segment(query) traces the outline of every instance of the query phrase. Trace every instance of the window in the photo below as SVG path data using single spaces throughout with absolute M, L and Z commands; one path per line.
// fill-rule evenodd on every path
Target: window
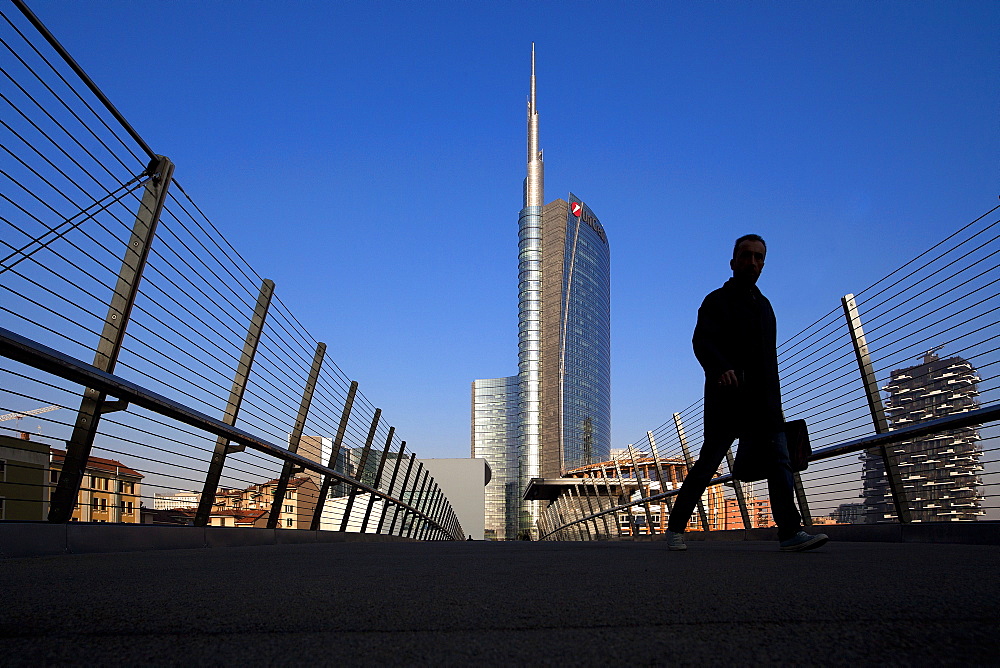
M 132 500 L 125 503 L 126 509 L 126 513 L 131 514 L 134 512 L 134 508 Z
M 107 511 L 107 499 L 101 499 L 100 501 L 101 509 L 102 513 Z
M 51 469 L 50 472 L 50 483 L 55 485 L 58 481 L 58 477 L 59 471 L 55 469 Z
M 4 503 L 5 499 L 1 497 L 0 498 L 0 520 L 6 519 L 5 514 L 5 505 Z
M 284 507 L 284 512 L 289 513 L 295 512 L 293 510 L 293 506 L 291 505 L 287 505 L 287 503 Z
M 292 527 L 294 523 L 294 520 L 291 518 L 287 518 L 286 521 L 286 527 Z
M 0 460 L 0 482 L 6 482 L 6 460 Z

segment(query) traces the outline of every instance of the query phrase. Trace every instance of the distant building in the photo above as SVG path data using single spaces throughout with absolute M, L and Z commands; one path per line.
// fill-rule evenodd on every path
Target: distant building
M 575 468 L 608 459 L 610 435 L 610 252 L 605 228 L 590 208 L 574 194 L 544 204 L 544 164 L 539 142 L 539 115 L 536 105 L 535 59 L 532 49 L 532 70 L 527 112 L 527 161 L 518 231 L 518 374 L 511 377 L 478 380 L 473 383 L 473 456 L 488 459 L 495 481 L 487 491 L 486 535 L 507 540 L 526 533 L 537 534 L 538 504 L 523 498 L 531 479 L 556 478 Z
M 488 540 L 506 540 L 515 538 L 518 530 L 519 487 L 518 442 L 519 429 L 518 414 L 518 396 L 519 380 L 517 376 L 477 380 L 472 383 L 472 440 L 471 457 L 485 459 L 491 471 L 491 478 L 485 489 L 484 528 L 484 538 Z
M 173 494 L 162 494 L 158 493 L 154 495 L 154 510 L 166 510 L 180 508 L 197 508 L 200 501 L 200 493 L 192 491 L 180 491 Z
M 168 525 L 192 525 L 194 520 L 194 513 L 189 511 L 196 510 L 191 508 L 152 509 L 144 507 L 140 507 L 141 524 Z
M 837 509 L 831 512 L 830 517 L 838 523 L 843 524 L 862 524 L 866 523 L 866 506 L 862 503 L 847 503 L 839 505 Z
M 977 427 L 966 427 L 888 446 L 898 469 L 912 522 L 945 521 L 972 521 L 983 515 L 980 475 L 982 471 L 980 437 Z M 890 383 L 883 389 L 890 394 L 885 406 L 891 427 L 899 427 L 922 421 L 968 411 L 978 407 L 978 377 L 971 363 L 960 357 L 941 359 L 932 351 L 924 355 L 922 364 L 892 371 Z M 863 495 L 868 523 L 895 521 L 896 516 L 881 456 L 874 450 L 862 453 L 863 471 Z
M 745 503 L 750 521 L 750 528 L 763 528 L 776 526 L 772 513 L 769 499 L 762 499 L 749 495 L 745 495 Z M 725 503 L 725 517 L 723 529 L 729 530 L 745 528 L 742 513 L 736 498 L 726 498 Z
M 209 522 L 209 526 L 249 526 L 266 527 L 279 479 L 274 479 L 264 483 L 253 485 L 243 489 L 235 488 L 221 488 L 217 491 Z M 297 529 L 310 528 L 319 493 L 319 488 L 310 476 L 300 476 L 290 479 L 282 503 L 278 524 L 279 528 Z
M 69 521 L 125 523 L 140 523 L 139 513 L 142 475 L 119 461 L 91 456 L 88 460 L 81 483 L 76 506 Z M 64 463 L 66 451 L 54 448 L 50 448 L 51 459 L 49 467 L 50 485 L 56 485 Z

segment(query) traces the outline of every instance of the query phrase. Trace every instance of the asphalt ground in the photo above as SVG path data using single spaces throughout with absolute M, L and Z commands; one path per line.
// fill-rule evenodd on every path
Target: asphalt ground
M 4 665 L 168 665 L 172 666 L 301 665 L 868 665 L 996 665 L 1000 658 L 1000 546 L 833 542 L 811 553 L 779 553 L 775 542 L 691 542 L 688 552 L 667 552 L 664 542 L 540 543 L 337 543 L 49 556 L 0 560 L 0 662 Z

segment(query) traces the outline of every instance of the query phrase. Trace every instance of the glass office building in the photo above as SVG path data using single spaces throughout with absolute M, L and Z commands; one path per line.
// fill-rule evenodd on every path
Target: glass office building
M 477 380 L 472 383 L 472 456 L 486 459 L 492 472 L 492 477 L 485 490 L 485 512 L 484 537 L 488 540 L 505 540 L 515 538 L 517 533 L 518 464 L 517 457 L 519 376 Z
M 606 233 L 597 216 L 575 195 L 544 204 L 544 165 L 539 139 L 535 89 L 534 50 L 528 111 L 528 161 L 518 228 L 518 376 L 479 381 L 473 384 L 473 452 L 479 444 L 497 444 L 507 439 L 507 458 L 501 463 L 498 451 L 486 457 L 496 473 L 495 463 L 508 467 L 510 477 L 504 480 L 503 510 L 490 505 L 502 503 L 497 493 L 487 501 L 487 531 L 510 538 L 526 531 L 536 534 L 537 502 L 521 500 L 530 479 L 559 477 L 566 471 L 608 458 L 610 447 L 610 255 Z M 504 422 L 480 423 L 490 412 L 482 407 L 492 405 L 497 412 L 501 404 L 511 413 Z M 489 397 L 487 388 L 495 388 L 498 393 Z M 479 399 L 480 383 L 484 394 Z M 505 389 L 499 394 L 501 380 Z

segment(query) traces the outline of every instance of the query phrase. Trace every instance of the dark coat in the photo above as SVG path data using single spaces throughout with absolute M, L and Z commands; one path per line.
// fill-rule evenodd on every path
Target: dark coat
M 776 349 L 776 319 L 770 303 L 755 286 L 731 279 L 707 296 L 699 309 L 693 340 L 694 351 L 706 374 L 704 413 L 706 437 L 716 432 L 734 438 L 745 433 L 777 430 L 783 421 Z M 729 369 L 734 370 L 739 380 L 738 388 L 717 385 L 719 377 Z

